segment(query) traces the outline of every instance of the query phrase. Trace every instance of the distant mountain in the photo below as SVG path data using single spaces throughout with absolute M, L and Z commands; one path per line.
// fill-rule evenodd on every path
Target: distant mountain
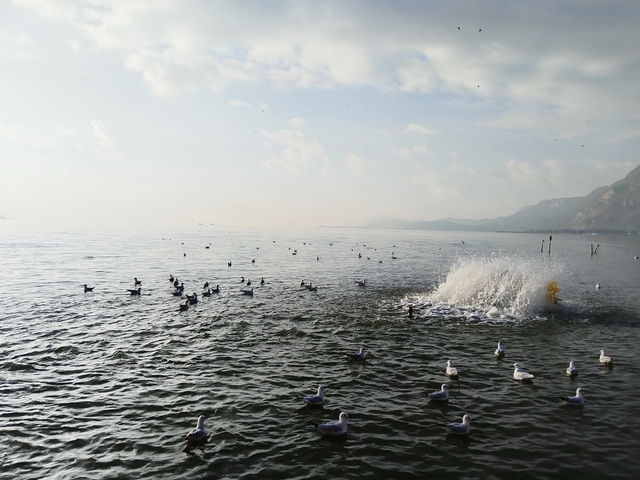
M 562 231 L 612 233 L 629 232 L 640 233 L 640 166 L 638 166 L 623 179 L 609 186 L 600 187 L 584 197 L 561 198 L 542 201 L 535 205 L 526 206 L 512 215 L 490 219 L 476 220 L 447 218 L 434 221 L 413 221 L 394 219 L 376 219 L 366 223 L 366 227 L 445 230 L 488 231 L 508 231 L 517 232 L 540 231 Z

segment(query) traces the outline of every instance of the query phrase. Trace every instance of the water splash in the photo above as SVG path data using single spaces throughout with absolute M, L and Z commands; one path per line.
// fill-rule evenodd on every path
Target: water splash
M 560 288 L 564 265 L 552 260 L 535 258 L 521 258 L 513 256 L 493 256 L 480 258 L 474 257 L 459 258 L 451 268 L 444 281 L 440 283 L 434 291 L 426 296 L 425 300 L 439 309 L 453 307 L 463 310 L 463 315 L 484 318 L 505 318 L 526 319 L 534 317 L 553 304 L 547 288 L 552 281 L 559 281 Z

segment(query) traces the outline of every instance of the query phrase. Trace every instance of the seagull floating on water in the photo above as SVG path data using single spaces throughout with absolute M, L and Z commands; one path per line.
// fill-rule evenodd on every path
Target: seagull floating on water
M 531 381 L 534 377 L 534 375 L 522 370 L 521 366 L 518 362 L 513 364 L 514 367 L 513 378 L 517 380 L 524 381 Z
M 354 360 L 361 360 L 361 361 L 365 360 L 366 352 L 366 350 L 364 346 L 362 346 L 359 351 L 360 352 L 354 353 L 350 353 L 346 354 L 346 356 Z
M 90 292 L 92 292 L 95 287 L 88 287 L 87 284 L 84 284 L 83 287 L 84 287 L 84 291 L 85 293 Z
M 462 418 L 462 423 L 455 423 L 455 422 L 447 424 L 446 427 L 449 433 L 459 435 L 468 435 L 470 431 L 470 422 L 471 418 L 469 414 L 465 414 Z
M 309 405 L 323 405 L 325 401 L 325 397 L 324 393 L 325 387 L 321 385 L 318 388 L 316 395 L 311 395 L 303 397 L 303 401 Z
M 448 385 L 446 384 L 442 384 L 441 386 L 441 390 L 435 391 L 427 394 L 428 398 L 433 401 L 448 401 Z
M 499 358 L 503 358 L 505 355 L 504 349 L 503 348 L 502 341 L 498 341 L 497 347 L 495 351 L 494 350 L 494 355 Z
M 322 434 L 334 436 L 343 435 L 347 434 L 348 416 L 348 412 L 342 411 L 339 415 L 339 420 L 323 424 L 313 424 Z
M 140 295 L 141 293 L 141 287 L 136 288 L 138 289 L 128 289 L 128 291 L 130 294 L 131 295 Z
M 576 366 L 575 365 L 575 361 L 571 359 L 568 368 L 567 366 L 566 373 L 569 377 L 574 378 L 578 375 L 578 370 Z
M 458 372 L 457 368 L 453 366 L 453 364 L 452 360 L 448 360 L 447 362 L 446 371 L 446 375 L 454 379 L 458 378 Z
M 186 436 L 185 439 L 187 443 L 185 450 L 186 451 L 196 447 L 201 446 L 206 442 L 207 438 L 204 425 L 205 417 L 204 415 L 200 415 L 198 418 L 196 427 L 189 432 Z
M 605 353 L 604 349 L 601 349 L 600 352 L 599 362 L 602 364 L 607 365 L 611 365 L 613 361 L 613 358 L 609 356 L 605 355 Z
M 138 280 L 137 277 L 134 277 L 134 284 L 135 286 L 140 285 L 142 284 L 141 280 Z
M 568 405 L 582 407 L 584 403 L 583 389 L 581 387 L 577 387 L 575 396 L 564 397 L 560 397 L 560 400 L 564 402 Z

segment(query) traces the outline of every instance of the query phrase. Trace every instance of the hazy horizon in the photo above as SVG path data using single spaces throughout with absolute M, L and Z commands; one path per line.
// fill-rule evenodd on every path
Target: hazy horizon
M 223 227 L 353 225 L 379 216 L 428 221 L 449 217 L 478 219 L 509 215 L 526 206 L 550 198 L 583 196 L 624 177 L 636 164 L 640 140 L 639 3 L 630 1 L 456 2 L 233 2 L 118 2 L 107 0 L 16 0 L 0 4 L 1 57 L 5 66 L 0 81 L 3 108 L 0 114 L 0 224 L 103 226 L 195 226 L 199 222 Z

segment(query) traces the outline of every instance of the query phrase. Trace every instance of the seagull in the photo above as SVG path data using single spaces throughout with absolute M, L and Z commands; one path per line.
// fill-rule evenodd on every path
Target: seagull
M 250 296 L 253 296 L 253 288 L 248 289 L 246 288 L 241 290 L 243 294 Z
M 136 288 L 138 289 L 127 289 L 131 295 L 140 295 L 141 293 L 141 287 Z
M 446 427 L 449 433 L 459 435 L 468 435 L 470 431 L 470 421 L 471 417 L 466 413 L 462 418 L 462 423 L 455 423 L 455 422 L 447 424 Z
M 134 277 L 134 285 L 137 286 L 142 284 L 141 280 L 138 280 L 137 277 Z
M 583 389 L 581 387 L 577 387 L 575 396 L 563 397 L 559 398 L 568 405 L 582 407 L 584 403 Z
M 346 354 L 346 356 L 354 360 L 361 360 L 361 361 L 365 360 L 366 352 L 366 350 L 364 346 L 362 346 L 359 351 L 360 352 L 354 353 L 350 353 Z
M 204 289 L 209 287 L 209 283 L 210 282 L 206 281 L 203 286 L 203 290 Z
M 514 363 L 513 366 L 515 367 L 513 375 L 513 378 L 517 380 L 525 381 L 529 381 L 534 378 L 534 375 L 529 373 L 522 370 L 520 364 L 518 363 Z
M 334 436 L 343 435 L 347 433 L 348 413 L 343 410 L 339 415 L 339 420 L 323 424 L 313 424 L 322 434 Z
M 441 386 L 441 390 L 435 391 L 427 394 L 428 398 L 433 401 L 448 401 L 448 385 L 446 384 L 442 384 Z
M 446 371 L 446 375 L 454 379 L 458 378 L 458 372 L 457 368 L 453 366 L 453 362 L 450 360 L 447 361 Z
M 578 370 L 575 365 L 575 361 L 571 359 L 569 365 L 566 370 L 566 374 L 571 378 L 575 378 L 578 374 Z
M 206 443 L 207 438 L 204 425 L 205 417 L 204 415 L 200 415 L 198 418 L 196 427 L 189 432 L 186 436 L 185 439 L 187 443 L 185 450 L 200 446 Z
M 85 293 L 88 292 L 92 292 L 95 287 L 88 287 L 87 284 L 84 284 L 83 287 L 84 287 L 84 291 Z
M 212 293 L 210 288 L 209 288 L 204 292 L 201 294 L 205 297 L 207 297 L 211 296 Z
M 600 352 L 599 362 L 602 364 L 607 365 L 611 365 L 613 361 L 613 358 L 609 356 L 605 355 L 605 353 L 604 349 L 601 349 Z
M 503 348 L 502 341 L 498 341 L 498 344 L 496 350 L 494 351 L 494 355 L 499 358 L 503 358 L 505 355 L 504 349 Z
M 303 401 L 309 405 L 323 405 L 325 401 L 325 397 L 324 393 L 325 387 L 321 385 L 318 388 L 316 395 L 311 395 L 303 397 Z
M 184 304 L 180 304 L 179 307 L 179 311 L 184 311 L 188 310 L 189 306 L 189 302 L 187 299 Z
M 220 292 L 219 285 L 215 285 L 217 286 L 213 289 L 212 288 L 212 293 L 216 293 L 216 294 Z

